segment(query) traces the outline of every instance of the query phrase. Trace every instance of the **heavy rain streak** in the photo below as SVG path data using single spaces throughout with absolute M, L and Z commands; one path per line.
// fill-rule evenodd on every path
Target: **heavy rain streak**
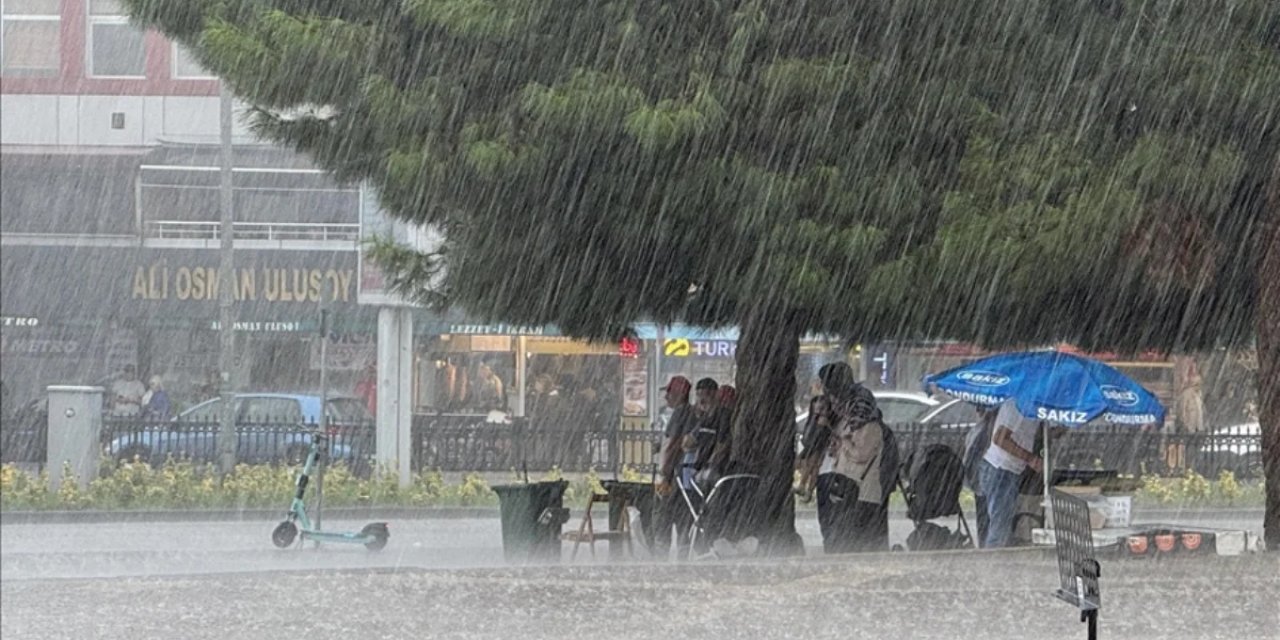
M 1276 0 L 0 0 L 0 637 L 21 638 L 688 638 L 1276 638 L 1280 631 L 1280 19 Z

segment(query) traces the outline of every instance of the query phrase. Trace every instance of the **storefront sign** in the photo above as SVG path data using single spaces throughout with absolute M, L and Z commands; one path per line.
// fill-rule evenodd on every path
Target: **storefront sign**
M 501 324 L 487 325 L 461 324 L 450 324 L 447 333 L 465 335 L 518 335 L 541 336 L 548 332 L 545 327 L 525 326 Z
M 374 336 L 369 334 L 345 334 L 334 336 L 325 347 L 328 370 L 359 371 L 376 362 L 376 341 Z M 310 347 L 310 369 L 315 370 L 321 369 L 321 339 L 312 339 Z
M 406 223 L 387 214 L 382 207 L 376 190 L 367 184 L 362 184 L 360 188 L 360 237 L 361 245 L 374 241 L 388 241 L 425 253 L 437 250 L 443 241 L 443 236 L 430 227 Z M 417 306 L 390 290 L 387 277 L 382 268 L 362 250 L 359 254 L 358 300 L 360 304 L 384 306 Z
M 472 351 L 481 352 L 506 352 L 512 350 L 512 337 L 504 335 L 475 335 L 470 340 L 470 347 Z
M 81 355 L 87 347 L 81 340 L 69 339 L 26 338 L 10 338 L 6 335 L 0 333 L 0 354 L 16 356 L 38 356 L 69 357 Z
M 35 327 L 39 326 L 39 319 L 34 317 L 14 316 L 0 316 L 0 326 L 7 327 Z
M 647 415 L 649 398 L 648 394 L 649 378 L 647 363 L 642 359 L 623 359 L 622 364 L 623 386 L 623 416 L 630 417 L 639 417 Z
M 736 354 L 736 341 L 726 340 L 692 340 L 683 338 L 664 340 L 664 355 L 671 357 L 694 357 L 733 358 Z
M 298 332 L 308 330 L 308 326 L 301 322 L 268 322 L 238 321 L 233 324 L 233 329 L 237 331 L 253 333 L 292 332 Z M 220 329 L 220 322 L 214 320 L 209 327 L 215 331 Z
M 139 247 L 6 246 L 1 256 L 5 326 L 66 326 L 77 323 L 95 325 L 108 320 L 132 325 L 164 323 L 178 327 L 185 318 L 203 326 L 218 316 L 220 281 L 218 250 Z M 232 286 L 239 318 L 263 322 L 274 321 L 293 322 L 316 317 L 322 304 L 337 316 L 357 313 L 356 294 L 357 250 L 317 250 L 237 249 Z M 281 327 L 261 328 L 255 330 L 295 330 Z
M 305 269 L 265 268 L 261 269 L 233 269 L 234 295 L 237 301 L 296 302 L 355 302 L 352 287 L 354 269 Z M 131 297 L 136 300 L 219 300 L 219 268 L 212 266 L 174 266 L 164 263 L 154 263 L 134 269 L 131 282 Z

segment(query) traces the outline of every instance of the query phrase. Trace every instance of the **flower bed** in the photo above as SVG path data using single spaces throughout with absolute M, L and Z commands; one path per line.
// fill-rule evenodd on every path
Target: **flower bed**
M 228 509 L 287 508 L 298 476 L 296 467 L 264 465 L 238 465 L 230 475 L 220 479 L 213 466 L 171 460 L 159 468 L 140 462 L 118 464 L 104 461 L 101 474 L 83 491 L 76 482 L 63 482 L 59 491 L 50 491 L 47 473 L 33 475 L 8 464 L 0 467 L 0 511 L 67 510 Z M 497 506 L 498 501 L 485 478 L 475 473 L 464 474 L 460 482 L 449 484 L 439 470 L 416 473 L 407 487 L 401 488 L 393 472 L 376 473 L 371 479 L 358 479 L 340 462 L 329 468 L 324 479 L 325 505 L 335 507 L 370 506 L 405 507 L 460 506 Z M 1222 471 L 1214 481 L 1190 472 L 1180 478 L 1146 476 L 1136 479 L 1135 503 L 1142 506 L 1171 508 L 1258 507 L 1265 503 L 1262 483 L 1239 483 L 1229 471 Z M 583 506 L 590 491 L 603 492 L 598 475 L 592 470 L 572 482 L 565 495 L 566 504 Z M 649 480 L 649 476 L 624 468 L 621 480 L 636 482 Z M 960 495 L 964 508 L 973 509 L 973 495 L 967 490 Z M 565 476 L 554 468 L 539 479 L 560 480 Z M 903 507 L 901 494 L 894 492 L 890 506 Z M 512 482 L 519 482 L 513 471 Z
M 48 473 L 33 475 L 7 464 L 0 468 L 0 511 L 63 510 L 117 510 L 286 508 L 291 500 L 297 476 L 297 467 L 262 465 L 238 465 L 230 475 L 221 479 L 213 466 L 171 460 L 159 468 L 140 462 L 114 464 L 103 461 L 103 472 L 83 491 L 64 467 L 64 481 L 58 491 L 50 491 Z M 327 469 L 324 480 L 324 499 L 327 507 L 370 506 L 497 506 L 498 500 L 484 477 L 474 473 L 464 474 L 460 483 L 447 483 L 439 470 L 415 474 L 407 487 L 401 488 L 394 473 L 376 473 L 371 479 L 358 479 L 340 462 Z M 604 491 L 594 470 L 571 484 L 564 497 L 568 504 L 584 504 L 589 491 Z M 559 480 L 564 475 L 555 468 L 540 479 Z M 639 476 L 630 471 L 623 476 Z

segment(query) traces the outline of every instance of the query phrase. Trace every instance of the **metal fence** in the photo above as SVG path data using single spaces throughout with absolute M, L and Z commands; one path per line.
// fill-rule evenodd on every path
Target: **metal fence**
M 483 417 L 441 416 L 415 416 L 412 426 L 412 468 L 417 469 L 438 469 L 444 471 L 503 471 L 528 469 L 542 471 L 556 466 L 565 471 L 619 471 L 625 466 L 647 470 L 654 460 L 653 448 L 660 440 L 660 431 L 621 429 L 614 420 L 606 425 L 568 425 L 518 418 L 502 423 L 487 422 Z
M 1097 469 L 1137 476 L 1146 474 L 1173 475 L 1192 470 L 1208 478 L 1214 478 L 1224 471 L 1230 471 L 1239 479 L 1262 478 L 1261 437 L 1256 427 L 1220 428 L 1193 434 L 1170 434 L 1121 426 L 1088 426 L 1069 430 L 1051 441 L 1049 450 L 1051 463 L 1054 469 Z M 902 424 L 892 426 L 904 458 L 907 453 L 917 448 L 936 443 L 946 444 L 961 453 L 970 427 L 966 425 L 951 426 Z
M 554 466 L 566 471 L 619 471 L 625 466 L 646 474 L 652 470 L 662 432 L 649 429 L 622 429 L 615 420 L 603 425 L 564 425 L 517 418 L 508 423 L 488 423 L 483 416 L 418 416 L 412 423 L 411 463 L 413 470 L 472 471 L 547 470 Z M 1256 427 L 1175 435 L 1117 427 L 1087 428 L 1069 431 L 1054 442 L 1050 450 L 1055 469 L 1107 469 L 1123 474 L 1176 474 L 1189 469 L 1211 479 L 1228 470 L 1240 479 L 1256 479 L 1262 476 L 1261 437 Z M 109 418 L 103 422 L 102 443 L 104 454 L 116 459 L 142 459 L 160 465 L 170 456 L 200 462 L 217 462 L 217 422 L 167 421 Z M 236 460 L 246 463 L 297 463 L 305 457 L 316 425 L 268 420 L 237 424 Z M 44 464 L 48 421 L 41 415 L 0 421 L 0 462 Z M 369 473 L 376 447 L 374 424 L 333 424 L 333 458 L 345 461 L 359 473 Z M 969 427 L 909 424 L 892 425 L 902 456 L 930 444 L 944 444 L 961 453 Z
M 46 461 L 47 431 L 47 418 L 33 419 L 28 417 L 20 416 L 0 420 L 0 462 L 5 464 L 14 463 L 41 465 Z
M 101 438 L 104 454 L 113 459 L 125 461 L 139 460 L 162 465 L 169 457 L 201 463 L 216 463 L 218 459 L 218 439 L 220 424 L 209 421 L 149 421 L 126 418 L 111 418 L 104 420 Z M 319 428 L 317 424 L 270 420 L 236 423 L 235 448 L 237 462 L 251 464 L 297 464 L 305 460 L 311 445 L 312 434 Z M 375 429 L 373 423 L 342 423 L 328 425 L 331 459 L 344 461 L 358 473 L 367 475 L 374 450 Z

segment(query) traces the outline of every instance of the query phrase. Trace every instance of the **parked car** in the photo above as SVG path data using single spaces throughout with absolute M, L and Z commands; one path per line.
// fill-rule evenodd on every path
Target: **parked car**
M 1200 447 L 1200 452 L 1203 457 L 1212 458 L 1220 468 L 1232 471 L 1238 477 L 1262 477 L 1261 432 L 1260 422 L 1253 422 L 1220 427 L 1213 430 L 1207 442 Z
M 249 463 L 284 462 L 290 464 L 300 464 L 308 454 L 313 430 L 320 422 L 321 398 L 315 395 L 276 393 L 245 393 L 234 396 L 237 461 Z M 166 423 L 155 424 L 139 423 L 134 430 L 126 423 L 115 428 L 127 431 L 111 440 L 107 448 L 109 456 L 118 460 L 140 459 L 155 464 L 162 463 L 169 455 L 207 462 L 217 461 L 217 436 L 222 410 L 222 398 L 214 398 L 187 409 Z M 373 453 L 373 419 L 361 399 L 350 397 L 335 397 L 325 400 L 326 423 L 338 430 L 333 437 L 331 455 L 333 459 L 346 461 L 358 473 L 368 473 L 368 456 Z
M 967 429 L 976 425 L 978 420 L 977 410 L 974 405 L 966 401 L 954 398 L 950 398 L 942 401 L 938 404 L 921 415 L 917 421 L 923 424 L 935 425 L 944 428 Z
M 938 417 L 960 416 L 961 407 L 956 407 L 957 400 L 942 402 L 923 393 L 906 391 L 873 391 L 877 405 L 881 411 L 884 423 L 889 426 L 907 423 L 918 423 L 939 424 L 929 418 Z M 797 454 L 803 451 L 802 441 L 804 429 L 809 415 L 807 409 L 797 413 L 796 424 Z M 944 408 L 953 408 L 953 412 L 942 414 Z M 971 424 L 976 423 L 976 417 L 972 417 L 967 421 Z M 969 413 L 974 414 L 970 407 Z

